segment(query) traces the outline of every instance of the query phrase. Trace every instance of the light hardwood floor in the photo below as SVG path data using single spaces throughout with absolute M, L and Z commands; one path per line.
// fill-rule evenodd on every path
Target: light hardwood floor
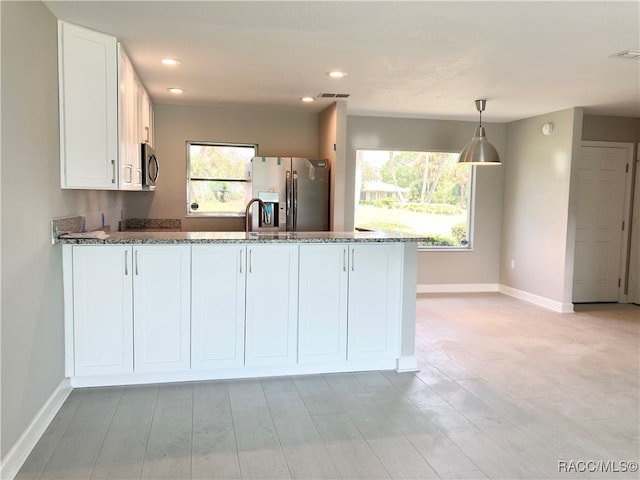
M 421 372 L 400 374 L 391 371 L 87 389 L 74 390 L 15 478 L 167 479 L 374 478 L 452 479 L 473 478 L 638 478 L 638 472 L 624 471 L 624 462 L 639 461 L 640 307 L 632 305 L 580 305 L 576 314 L 558 314 L 500 294 L 420 295 L 417 304 L 416 342 Z

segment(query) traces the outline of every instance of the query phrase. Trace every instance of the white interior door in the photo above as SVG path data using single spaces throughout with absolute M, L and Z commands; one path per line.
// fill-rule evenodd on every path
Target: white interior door
M 573 288 L 573 302 L 618 302 L 622 276 L 623 261 L 626 257 L 626 250 L 623 246 L 623 235 L 626 235 L 626 224 L 623 232 L 623 223 L 625 216 L 625 198 L 627 175 L 629 160 L 629 148 L 620 147 L 588 146 L 582 145 L 580 151 L 577 185 L 578 189 L 577 198 L 576 237 Z

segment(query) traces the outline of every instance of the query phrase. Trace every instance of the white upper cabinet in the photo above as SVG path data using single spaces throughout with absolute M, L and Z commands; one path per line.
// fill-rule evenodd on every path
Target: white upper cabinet
M 147 143 L 153 147 L 154 143 L 153 133 L 153 105 L 147 91 L 142 86 L 139 90 L 139 133 L 140 143 Z
M 61 188 L 118 189 L 118 65 L 116 41 L 115 37 L 59 21 L 58 25 L 59 59 L 59 75 L 61 182 Z
M 141 87 L 132 65 L 123 48 L 119 45 L 120 100 L 120 189 L 127 190 L 140 190 L 142 186 L 141 151 L 139 136 L 139 109 L 138 98 Z
M 61 187 L 79 189 L 142 190 L 141 144 L 152 136 L 153 108 L 148 95 L 138 78 L 129 59 L 115 37 L 61 21 L 58 21 Z

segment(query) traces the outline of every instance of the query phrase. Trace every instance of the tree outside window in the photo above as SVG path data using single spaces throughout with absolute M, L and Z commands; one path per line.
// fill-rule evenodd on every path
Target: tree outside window
M 422 247 L 470 248 L 471 207 L 473 176 L 472 166 L 457 163 L 459 153 L 441 152 L 389 151 L 373 150 L 358 150 L 356 160 L 356 183 L 357 201 L 355 211 L 355 227 L 362 229 L 385 229 L 417 234 L 430 238 Z
M 199 142 L 187 142 L 187 210 L 190 215 L 243 215 L 251 193 L 251 185 L 247 175 L 251 160 L 257 153 L 257 145 L 203 143 Z

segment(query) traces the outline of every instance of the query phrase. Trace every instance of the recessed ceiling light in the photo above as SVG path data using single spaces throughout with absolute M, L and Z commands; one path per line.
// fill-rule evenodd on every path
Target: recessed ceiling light
M 173 94 L 182 94 L 184 93 L 184 89 L 175 87 L 171 87 L 173 88 L 168 88 L 168 91 Z
M 347 74 L 346 72 L 338 71 L 329 71 L 331 72 L 326 72 L 326 75 L 331 78 L 336 79 L 344 78 Z
M 171 58 L 165 58 L 161 60 L 161 63 L 167 65 L 177 65 L 181 63 L 181 61 L 177 59 Z
M 314 100 L 314 98 L 309 96 L 306 96 L 301 98 L 301 101 L 306 102 L 313 102 Z

